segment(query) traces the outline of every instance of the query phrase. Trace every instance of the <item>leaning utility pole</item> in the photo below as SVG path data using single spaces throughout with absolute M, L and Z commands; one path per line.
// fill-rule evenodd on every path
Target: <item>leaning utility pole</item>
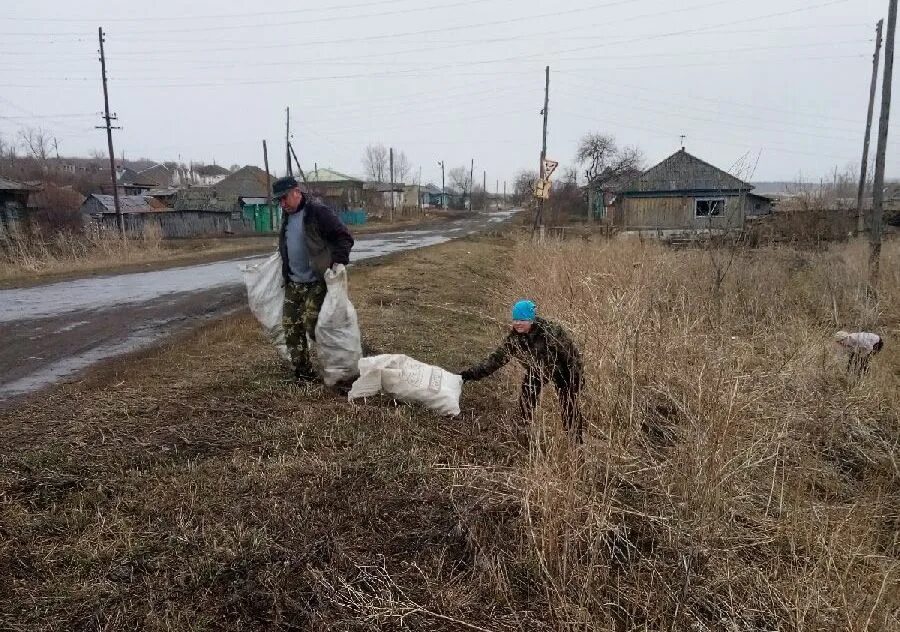
M 118 192 L 112 135 L 112 130 L 121 128 L 112 126 L 110 121 L 118 119 L 115 114 L 110 115 L 109 106 L 107 79 L 105 60 L 104 41 L 104 34 L 101 26 L 98 30 L 99 35 L 100 55 L 105 112 L 104 116 L 105 124 L 103 127 L 98 127 L 99 130 L 105 127 L 107 133 L 108 147 L 114 205 L 119 230 L 124 238 L 125 232 L 124 219 L 121 210 Z
M 307 179 L 298 159 L 291 142 L 288 145 L 290 153 L 292 154 L 302 180 L 307 183 Z
M 267 207 L 269 214 L 270 222 L 270 230 L 274 231 L 274 214 L 272 204 L 272 194 L 271 179 L 270 175 L 266 141 L 265 138 L 262 142 L 264 155 L 264 165 L 266 173 L 267 191 Z
M 891 98 L 894 45 L 897 18 L 898 0 L 889 0 L 889 9 L 887 31 L 885 46 L 885 56 L 884 73 L 882 83 L 882 99 L 873 187 L 873 204 L 871 220 L 870 241 L 869 282 L 872 290 L 875 291 L 878 283 L 882 236 L 884 184 L 885 166 Z
M 291 161 L 290 134 L 290 109 L 288 106 L 286 109 L 286 176 L 293 176 Z
M 539 177 L 542 182 L 545 175 L 545 169 L 544 164 L 546 157 L 549 96 L 549 89 L 550 67 L 546 65 L 545 72 L 545 92 L 544 107 L 542 111 L 543 117 L 542 149 L 540 157 Z M 538 206 L 535 217 L 532 234 L 541 225 L 544 205 L 544 197 L 538 198 Z
M 873 64 L 866 124 L 861 165 L 861 172 L 858 190 L 857 205 L 857 235 L 865 232 L 865 226 L 863 204 L 868 163 L 871 127 L 873 118 L 874 102 L 876 94 L 876 87 L 882 41 L 882 34 L 883 20 L 878 20 L 876 27 L 876 37 L 875 52 L 873 58 Z
M 394 195 L 394 167 L 393 148 L 391 147 L 389 151 L 390 186 L 391 210 L 390 221 L 393 222 L 394 220 L 394 212 L 395 208 Z

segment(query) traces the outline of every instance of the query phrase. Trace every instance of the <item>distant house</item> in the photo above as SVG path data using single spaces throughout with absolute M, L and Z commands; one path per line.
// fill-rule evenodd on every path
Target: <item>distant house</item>
M 443 208 L 449 206 L 449 196 L 443 193 L 441 189 L 430 183 L 420 188 L 420 192 L 421 204 L 423 208 Z
M 18 233 L 26 220 L 26 215 L 29 204 L 29 199 L 35 188 L 27 184 L 8 179 L 0 176 L 0 237 L 11 236 Z
M 193 183 L 201 185 L 215 185 L 225 178 L 229 176 L 231 172 L 227 169 L 218 165 L 204 165 L 191 168 L 194 176 Z
M 348 209 L 366 207 L 366 194 L 364 190 L 365 182 L 361 179 L 337 171 L 329 168 L 316 168 L 305 171 L 306 181 L 301 185 L 303 189 L 312 195 L 321 199 L 338 211 Z
M 365 182 L 363 186 L 368 204 L 377 208 L 388 209 L 392 207 L 392 203 L 394 209 L 401 209 L 404 203 L 405 185 L 400 183 Z
M 169 209 L 148 196 L 131 195 L 119 196 L 119 205 L 122 213 L 133 213 L 156 212 Z M 113 195 L 93 194 L 82 203 L 81 210 L 83 214 L 90 215 L 115 214 L 115 204 Z
M 587 196 L 588 208 L 590 213 L 589 219 L 603 220 L 607 218 L 607 209 L 614 203 L 619 192 L 625 187 L 640 176 L 642 172 L 637 169 L 628 168 L 618 172 L 607 169 L 585 187 Z
M 194 186 L 178 190 L 175 199 L 175 210 L 201 210 L 234 213 L 240 213 L 242 206 L 242 200 L 246 198 L 266 198 L 269 193 L 269 182 L 274 182 L 275 178 L 266 175 L 265 171 L 254 166 L 248 165 L 230 174 L 215 184 L 207 186 Z
M 668 232 L 730 229 L 742 227 L 746 217 L 751 214 L 763 214 L 771 208 L 771 200 L 751 193 L 752 185 L 690 154 L 682 149 L 646 171 L 619 192 L 612 208 L 611 219 L 613 224 L 624 230 Z
M 139 172 L 134 180 L 158 187 L 168 187 L 174 184 L 173 173 L 169 168 L 162 164 L 158 164 L 154 166 Z

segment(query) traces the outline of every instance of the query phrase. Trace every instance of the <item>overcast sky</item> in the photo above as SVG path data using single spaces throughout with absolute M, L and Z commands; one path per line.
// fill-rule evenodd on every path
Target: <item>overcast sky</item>
M 858 169 L 864 128 L 876 20 L 886 16 L 888 0 L 553 0 L 353 0 L 240 2 L 236 0 L 125 2 L 39 0 L 3 4 L 0 76 L 0 132 L 7 140 L 22 126 L 41 126 L 58 136 L 62 155 L 83 155 L 106 148 L 105 132 L 95 129 L 103 105 L 96 28 L 105 27 L 111 105 L 124 129 L 115 133 L 116 153 L 125 157 L 262 165 L 261 139 L 268 139 L 271 170 L 284 171 L 284 108 L 291 106 L 293 141 L 304 167 L 314 164 L 360 175 L 363 148 L 373 142 L 405 151 L 425 182 L 440 182 L 439 159 L 451 167 L 474 162 L 478 182 L 486 169 L 489 191 L 523 168 L 536 168 L 540 148 L 544 66 L 551 65 L 548 155 L 569 167 L 579 138 L 590 131 L 613 134 L 619 143 L 640 147 L 651 165 L 679 148 L 682 133 L 689 152 L 753 180 L 816 180 L 837 169 Z M 887 163 L 888 176 L 900 177 L 900 139 L 893 124 Z

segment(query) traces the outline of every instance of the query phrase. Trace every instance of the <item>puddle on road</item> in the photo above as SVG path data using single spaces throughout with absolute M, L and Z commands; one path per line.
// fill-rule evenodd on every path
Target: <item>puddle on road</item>
M 124 304 L 143 303 L 166 295 L 243 284 L 237 263 L 262 259 L 257 257 L 244 257 L 226 261 L 155 271 L 82 279 L 23 289 L 0 290 L 0 322 L 34 319 L 73 311 L 102 309 Z M 403 251 L 440 244 L 460 235 L 475 233 L 478 228 L 468 218 L 457 222 L 473 226 L 467 231 L 465 225 L 453 228 L 415 230 L 387 233 L 358 239 L 352 253 L 352 259 L 357 261 Z M 518 211 L 510 210 L 491 213 L 479 219 L 491 224 L 507 220 Z
M 243 284 L 238 264 L 261 260 L 265 257 L 243 257 L 230 260 L 165 270 L 82 279 L 23 289 L 0 290 L 0 323 L 54 316 L 68 312 L 109 309 L 117 305 L 143 303 L 166 296 Z M 113 344 L 97 346 L 53 363 L 21 378 L 0 385 L 0 402 L 32 392 L 64 379 L 102 360 L 144 348 L 171 334 L 174 321 L 183 320 L 180 314 L 170 318 L 153 320 L 136 328 L 125 339 Z M 457 227 L 434 230 L 412 230 L 360 238 L 353 249 L 352 260 L 357 261 L 439 244 L 479 231 L 480 227 L 504 221 L 518 211 L 493 212 L 478 225 L 473 225 L 470 220 L 456 220 Z M 52 333 L 66 333 L 90 322 L 78 320 Z M 208 314 L 200 319 L 218 318 L 239 311 L 240 307 Z

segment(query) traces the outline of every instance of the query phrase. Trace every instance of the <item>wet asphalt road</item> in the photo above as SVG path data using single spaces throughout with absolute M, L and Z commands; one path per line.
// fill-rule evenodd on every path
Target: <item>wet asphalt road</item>
M 0 362 L 0 403 L 10 404 L 17 398 L 64 379 L 101 360 L 146 347 L 166 336 L 236 312 L 246 305 L 246 294 L 238 266 L 261 258 L 251 257 L 157 271 L 88 278 L 22 289 L 0 290 Z M 454 220 L 433 228 L 362 236 L 356 240 L 351 259 L 357 261 L 437 244 L 485 230 L 506 220 L 514 214 L 515 210 L 490 213 Z

